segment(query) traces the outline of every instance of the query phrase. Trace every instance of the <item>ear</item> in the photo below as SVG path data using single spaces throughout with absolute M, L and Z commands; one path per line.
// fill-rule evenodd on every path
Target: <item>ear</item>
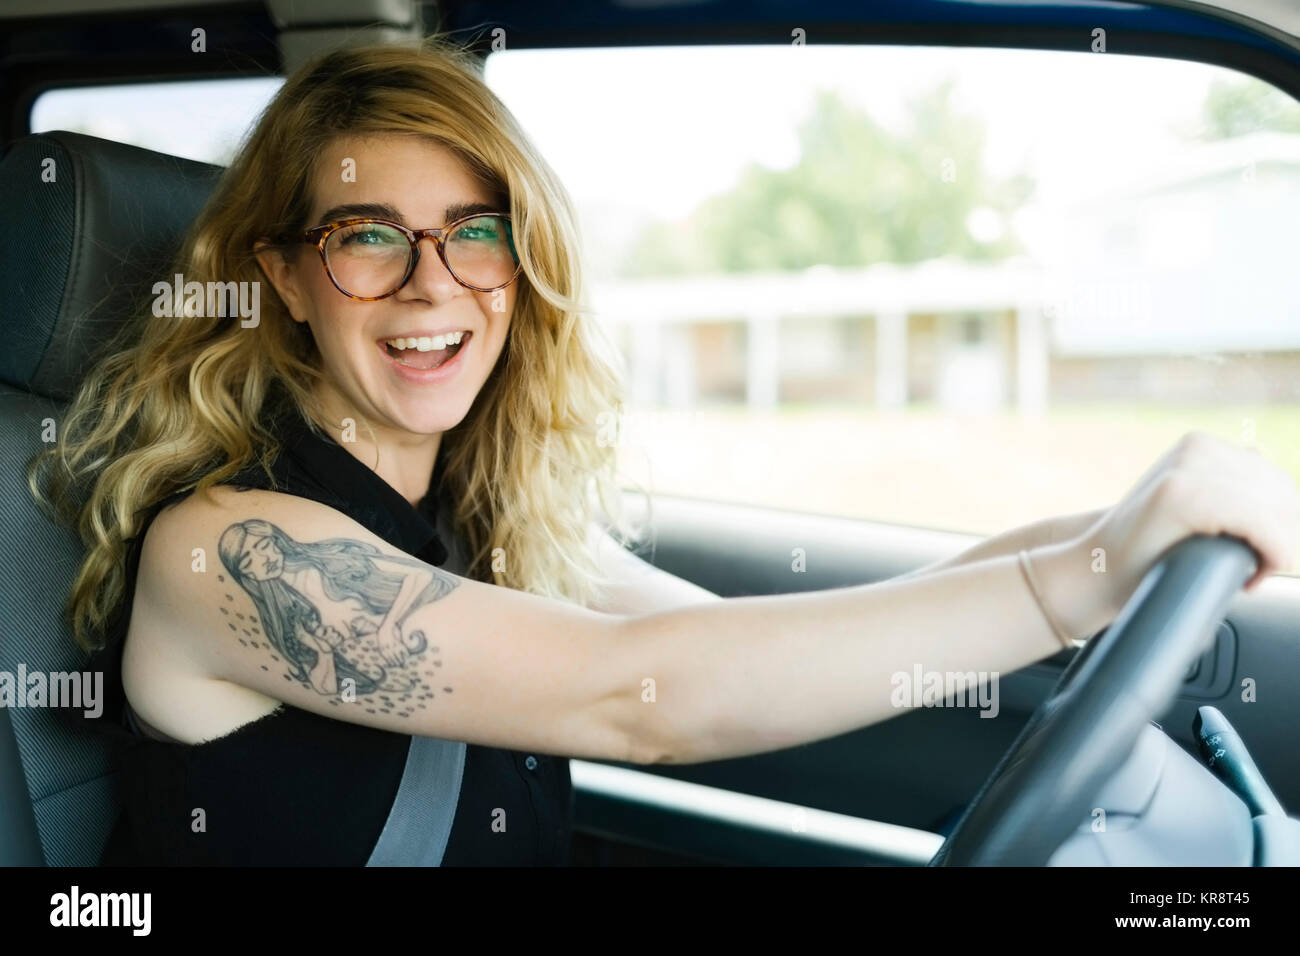
M 298 287 L 296 263 L 288 260 L 284 248 L 273 244 L 265 240 L 259 240 L 254 246 L 254 254 L 259 265 L 290 313 L 295 322 L 305 322 L 307 313 L 306 298 Z

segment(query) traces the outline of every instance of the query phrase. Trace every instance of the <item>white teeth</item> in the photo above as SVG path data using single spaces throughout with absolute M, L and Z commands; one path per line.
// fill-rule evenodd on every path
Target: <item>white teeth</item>
M 463 330 L 434 336 L 396 338 L 385 340 L 385 344 L 400 350 L 411 349 L 416 349 L 420 351 L 441 350 L 451 345 L 459 344 L 467 332 Z

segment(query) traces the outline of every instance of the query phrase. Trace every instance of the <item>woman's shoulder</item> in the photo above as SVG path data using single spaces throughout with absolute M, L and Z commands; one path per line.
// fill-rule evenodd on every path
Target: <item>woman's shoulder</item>
M 213 483 L 201 488 L 191 488 L 164 498 L 154 510 L 152 520 L 144 543 L 147 547 L 149 538 L 159 540 L 177 532 L 185 534 L 200 527 L 254 513 L 266 513 L 285 508 L 320 507 L 322 503 L 311 496 L 295 493 L 294 489 L 281 486 L 276 488 L 232 480 Z
M 235 495 L 254 490 L 280 494 L 292 495 L 296 489 L 272 468 L 268 475 L 268 469 L 259 462 L 253 462 L 245 465 L 229 476 L 206 484 L 207 475 L 196 483 L 192 480 L 183 487 L 162 496 L 144 509 L 145 514 L 134 537 L 138 545 L 144 545 L 155 524 L 191 519 L 206 507 L 227 508 L 237 501 Z
M 232 568 L 241 555 L 227 553 L 227 530 L 251 520 L 300 522 L 320 504 L 284 493 L 216 484 L 199 491 L 193 489 L 166 498 L 140 540 L 133 593 L 126 597 L 133 608 L 123 642 L 122 676 L 128 698 L 145 719 L 171 736 L 188 742 L 204 739 L 272 711 L 278 700 L 265 693 L 214 678 L 211 672 L 210 652 L 202 647 L 213 635 L 231 629 L 234 639 L 266 641 L 254 622 L 237 604 Z
M 171 583 L 180 575 L 201 574 L 219 570 L 219 554 L 210 552 L 214 530 L 218 537 L 226 527 L 251 517 L 273 518 L 277 515 L 321 505 L 316 500 L 295 495 L 286 490 L 273 491 L 258 485 L 217 483 L 200 489 L 193 488 L 171 495 L 158 502 L 137 538 L 136 586 L 145 600 L 170 601 Z

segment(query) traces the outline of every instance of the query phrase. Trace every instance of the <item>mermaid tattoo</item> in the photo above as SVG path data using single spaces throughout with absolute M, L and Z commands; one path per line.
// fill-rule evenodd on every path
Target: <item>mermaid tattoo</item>
M 430 647 L 423 630 L 403 627 L 412 612 L 449 594 L 458 583 L 455 577 L 407 556 L 385 554 L 366 542 L 341 538 L 312 542 L 296 541 L 271 522 L 252 518 L 227 527 L 217 546 L 222 564 L 252 599 L 271 645 L 289 666 L 291 677 L 326 695 L 338 694 L 342 680 L 350 680 L 358 695 L 389 691 L 410 695 L 422 685 L 421 677 L 405 666 L 428 654 Z

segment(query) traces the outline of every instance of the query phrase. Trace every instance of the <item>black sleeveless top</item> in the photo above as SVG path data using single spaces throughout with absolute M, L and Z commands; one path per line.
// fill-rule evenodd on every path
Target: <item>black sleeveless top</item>
M 387 819 L 405 766 L 410 736 L 325 717 L 287 704 L 218 738 L 194 745 L 159 740 L 142 733 L 122 690 L 120 668 L 142 543 L 151 520 L 179 495 L 154 505 L 128 551 L 126 599 L 89 669 L 105 671 L 105 714 L 89 724 L 118 742 L 123 814 L 109 837 L 100 865 L 365 865 Z M 573 819 L 573 796 L 567 758 L 468 744 L 461 790 L 442 865 L 568 865 Z M 416 507 L 338 443 L 313 431 L 295 410 L 274 415 L 272 428 L 283 446 L 272 469 L 279 491 L 318 501 L 348 515 L 392 545 L 432 564 L 442 565 L 450 556 L 438 532 L 438 485 Z M 264 471 L 253 466 L 228 483 L 245 487 L 272 488 Z M 491 824 L 504 811 L 505 831 Z M 201 827 L 193 825 L 198 807 L 203 810 Z

